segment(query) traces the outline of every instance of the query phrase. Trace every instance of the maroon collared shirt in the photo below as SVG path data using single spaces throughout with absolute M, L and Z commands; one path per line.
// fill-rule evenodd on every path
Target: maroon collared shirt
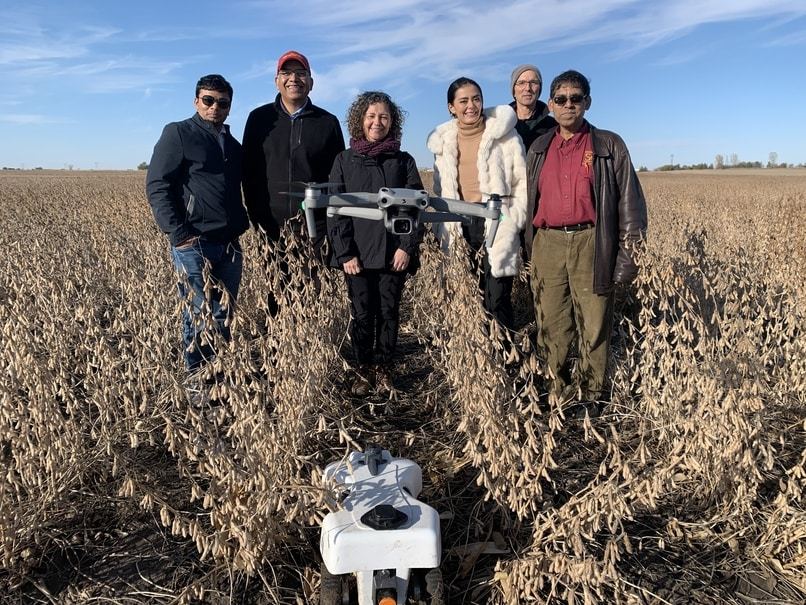
M 559 127 L 546 152 L 546 157 L 538 179 L 539 203 L 538 209 L 532 224 L 539 228 L 568 226 L 584 223 L 595 224 L 596 216 L 592 193 L 594 179 L 593 170 L 593 155 L 590 129 L 586 121 L 581 130 L 565 141 L 559 134 Z

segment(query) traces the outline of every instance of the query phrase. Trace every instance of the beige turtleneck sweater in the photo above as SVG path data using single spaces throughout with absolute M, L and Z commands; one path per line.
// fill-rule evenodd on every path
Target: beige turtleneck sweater
M 458 122 L 458 175 L 459 193 L 462 200 L 470 202 L 478 202 L 482 201 L 477 164 L 478 151 L 485 125 L 483 115 L 474 125 L 468 125 Z

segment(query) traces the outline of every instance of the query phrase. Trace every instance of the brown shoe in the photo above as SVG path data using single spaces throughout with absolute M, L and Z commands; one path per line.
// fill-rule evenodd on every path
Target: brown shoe
M 352 396 L 357 397 L 364 397 L 368 395 L 372 387 L 369 380 L 365 376 L 363 371 L 354 371 L 352 380 L 350 384 L 350 391 Z
M 375 385 L 376 391 L 380 394 L 389 394 L 395 391 L 393 377 L 391 370 L 387 366 L 379 365 L 375 369 Z

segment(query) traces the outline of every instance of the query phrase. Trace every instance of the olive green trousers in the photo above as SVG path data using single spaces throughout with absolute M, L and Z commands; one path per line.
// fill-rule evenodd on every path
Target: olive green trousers
M 595 228 L 573 232 L 538 228 L 532 244 L 531 281 L 538 334 L 537 343 L 547 360 L 551 375 L 548 390 L 566 399 L 581 389 L 583 399 L 602 400 L 607 368 L 609 342 L 613 323 L 613 295 L 597 295 L 593 290 Z M 579 358 L 575 375 L 572 371 L 569 355 L 574 341 L 578 344 Z

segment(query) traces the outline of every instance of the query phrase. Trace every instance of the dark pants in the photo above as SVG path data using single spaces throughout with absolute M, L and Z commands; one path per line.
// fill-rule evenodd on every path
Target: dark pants
M 357 275 L 345 275 L 350 299 L 352 316 L 351 337 L 354 354 L 359 364 L 369 364 L 375 361 L 385 365 L 390 362 L 395 352 L 399 327 L 399 305 L 406 277 L 406 272 L 394 272 L 387 270 L 364 270 Z M 373 360 L 373 353 L 378 358 Z
M 496 277 L 492 275 L 487 253 L 484 249 L 484 219 L 473 217 L 470 224 L 464 224 L 462 228 L 464 237 L 472 251 L 471 261 L 473 269 L 479 277 L 479 287 L 483 293 L 484 307 L 501 325 L 509 329 L 513 329 L 514 322 L 512 302 L 513 276 Z
M 172 258 L 177 271 L 186 279 L 180 281 L 178 285 L 180 297 L 184 298 L 191 292 L 191 304 L 183 309 L 183 337 L 185 366 L 188 371 L 196 370 L 204 363 L 211 360 L 215 354 L 213 349 L 203 336 L 205 328 L 203 309 L 207 305 L 215 323 L 212 327 L 226 339 L 230 338 L 229 322 L 233 313 L 241 279 L 243 259 L 240 246 L 237 241 L 225 244 L 219 244 L 198 239 L 191 247 L 185 248 L 172 247 Z M 215 286 L 205 293 L 204 267 L 209 266 L 210 275 Z M 225 293 L 228 300 L 224 305 Z

